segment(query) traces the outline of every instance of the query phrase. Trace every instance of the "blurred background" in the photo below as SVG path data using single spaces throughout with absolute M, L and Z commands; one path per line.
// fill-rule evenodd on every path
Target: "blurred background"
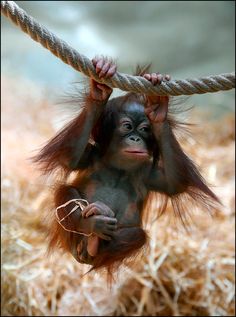
M 182 140 L 186 150 L 200 166 L 203 174 L 224 204 L 211 219 L 199 210 L 196 214 L 191 236 L 169 224 L 165 218 L 161 218 L 150 228 L 151 248 L 145 258 L 133 270 L 126 268 L 110 290 L 106 288 L 103 275 L 83 275 L 89 267 L 77 265 L 69 255 L 56 254 L 50 259 L 46 257 L 44 233 L 47 225 L 42 221 L 50 200 L 48 185 L 28 160 L 55 132 L 64 121 L 65 113 L 55 106 L 60 99 L 71 87 L 71 83 L 83 80 L 84 76 L 62 62 L 10 22 L 5 16 L 1 17 L 1 36 L 2 132 L 1 136 L 2 166 L 2 316 L 14 316 L 118 315 L 187 316 L 229 316 L 234 315 L 234 203 L 234 114 L 235 90 L 191 96 L 186 102 L 196 107 L 189 116 L 189 122 L 197 123 L 192 139 Z M 42 24 L 85 56 L 91 58 L 97 55 L 109 56 L 116 60 L 120 72 L 132 74 L 137 63 L 143 64 L 152 62 L 153 71 L 171 74 L 173 79 L 185 79 L 235 71 L 235 1 L 36 1 L 15 1 L 18 5 Z
M 46 27 L 81 53 L 92 59 L 96 54 L 110 56 L 118 61 L 119 71 L 126 73 L 132 73 L 137 63 L 148 63 L 152 62 L 153 70 L 171 74 L 173 78 L 180 79 L 212 75 L 234 71 L 234 50 L 235 46 L 234 33 L 234 7 L 234 1 L 218 1 L 214 4 L 210 1 L 124 1 L 120 2 L 112 1 L 61 1 L 57 4 L 53 1 L 16 1 L 19 5 Z M 70 82 L 80 79 L 82 75 L 62 62 L 48 51 L 32 40 L 3 17 L 2 22 L 2 73 L 13 77 L 18 76 L 34 83 L 39 87 L 48 88 L 50 97 L 58 96 L 58 92 L 67 87 Z M 191 102 L 206 108 L 206 103 L 213 114 L 233 110 L 232 100 L 234 96 L 234 91 L 191 97 Z

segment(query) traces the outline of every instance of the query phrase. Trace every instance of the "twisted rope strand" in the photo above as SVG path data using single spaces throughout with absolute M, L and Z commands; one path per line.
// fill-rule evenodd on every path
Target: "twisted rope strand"
M 162 82 L 162 84 L 154 87 L 149 81 L 140 76 L 133 76 L 117 72 L 111 79 L 100 79 L 96 73 L 92 62 L 85 56 L 79 53 L 65 42 L 59 38 L 39 23 L 18 6 L 14 1 L 1 1 L 1 13 L 3 14 L 19 27 L 34 40 L 42 45 L 65 63 L 71 66 L 76 70 L 94 79 L 98 82 L 103 83 L 111 87 L 120 89 L 126 91 L 130 91 L 138 93 L 144 93 L 148 95 L 169 95 L 173 96 L 184 95 L 201 94 L 223 90 L 229 90 L 235 87 L 235 72 L 227 73 L 219 75 L 204 77 L 198 79 L 172 80 L 168 82 Z

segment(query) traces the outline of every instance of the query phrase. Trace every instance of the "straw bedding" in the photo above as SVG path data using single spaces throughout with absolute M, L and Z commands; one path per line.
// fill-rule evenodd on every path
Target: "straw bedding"
M 224 205 L 210 217 L 199 210 L 194 212 L 191 234 L 187 234 L 176 222 L 174 218 L 164 216 L 156 221 L 148 224 L 150 238 L 150 246 L 146 253 L 133 267 L 123 267 L 111 288 L 107 287 L 105 275 L 95 273 L 83 276 L 90 267 L 76 263 L 71 256 L 57 252 L 49 259 L 45 254 L 46 246 L 44 234 L 47 225 L 43 220 L 50 199 L 48 186 L 26 159 L 32 155 L 32 150 L 37 148 L 54 133 L 51 106 L 31 87 L 24 89 L 28 83 L 21 88 L 18 82 L 2 77 L 4 95 L 2 101 L 2 260 L 2 315 L 7 316 L 109 316 L 234 316 L 234 308 L 234 190 L 234 120 L 231 115 L 216 122 L 203 121 L 201 114 L 193 112 L 192 116 L 203 123 L 194 134 L 195 141 L 185 145 L 187 150 L 200 166 L 204 175 L 210 183 L 214 185 L 213 189 L 220 198 Z

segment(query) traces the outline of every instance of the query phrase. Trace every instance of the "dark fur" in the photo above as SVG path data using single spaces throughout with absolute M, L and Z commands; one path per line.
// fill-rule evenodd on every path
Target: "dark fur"
M 205 209 L 209 209 L 215 206 L 219 201 L 213 192 L 209 189 L 197 168 L 188 156 L 184 152 L 180 146 L 172 130 L 181 129 L 186 125 L 176 120 L 174 114 L 174 108 L 170 107 L 167 119 L 171 128 L 169 139 L 175 154 L 176 165 L 182 167 L 176 171 L 176 180 L 181 180 L 182 191 L 181 187 L 178 194 L 170 194 L 160 193 L 164 198 L 163 202 L 160 207 L 159 213 L 163 214 L 166 209 L 168 198 L 171 201 L 175 214 L 180 217 L 183 223 L 187 224 L 186 215 L 190 213 L 187 209 L 189 202 L 200 205 Z M 72 171 L 65 162 L 74 157 L 73 148 L 74 141 L 79 138 L 81 134 L 81 128 L 84 118 L 84 113 L 82 112 L 77 117 L 70 122 L 50 140 L 34 159 L 34 163 L 39 163 L 44 173 L 49 174 L 57 170 L 63 170 L 68 176 Z M 147 242 L 147 236 L 144 230 L 138 227 L 130 228 L 119 228 L 111 241 L 102 240 L 99 247 L 99 253 L 94 260 L 92 269 L 106 268 L 110 274 L 126 259 L 131 257 L 138 253 Z M 98 153 L 95 160 L 105 155 L 109 146 L 118 115 L 125 101 L 130 100 L 135 100 L 144 104 L 146 96 L 132 93 L 127 93 L 126 95 L 109 100 L 102 114 L 92 129 L 91 140 L 97 145 Z M 80 236 L 63 230 L 53 218 L 49 234 L 50 238 L 49 246 L 53 249 L 58 246 L 70 252 L 72 244 L 76 244 L 81 238 Z M 70 199 L 70 197 L 66 198 L 63 191 L 66 185 L 60 185 L 55 191 L 55 207 Z M 158 148 L 153 141 L 153 166 L 161 167 L 163 163 L 161 155 Z M 76 184 L 84 181 L 89 173 L 89 169 L 78 170 L 78 176 L 73 185 L 76 189 Z M 138 68 L 136 74 L 141 75 L 148 71 L 148 68 Z M 145 209 L 146 202 L 150 203 L 153 196 L 150 192 L 142 208 Z

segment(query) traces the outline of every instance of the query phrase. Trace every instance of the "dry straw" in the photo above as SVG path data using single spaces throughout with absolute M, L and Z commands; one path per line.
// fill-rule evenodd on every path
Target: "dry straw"
M 83 275 L 90 267 L 75 262 L 72 256 L 57 253 L 50 259 L 45 256 L 46 244 L 44 236 L 46 225 L 42 220 L 49 204 L 49 192 L 46 185 L 26 163 L 22 153 L 29 153 L 53 134 L 48 129 L 51 123 L 39 117 L 43 110 L 43 117 L 51 118 L 48 105 L 42 99 L 33 108 L 30 95 L 23 100 L 19 83 L 10 82 L 3 79 L 4 97 L 2 104 L 4 115 L 2 129 L 3 136 L 2 215 L 2 315 L 7 316 L 121 316 L 234 316 L 234 173 L 233 169 L 234 147 L 234 119 L 230 117 L 213 124 L 205 123 L 195 136 L 199 143 L 189 140 L 191 144 L 186 146 L 187 150 L 197 161 L 202 168 L 207 179 L 215 186 L 214 190 L 223 201 L 225 207 L 215 213 L 212 218 L 199 211 L 195 212 L 194 223 L 190 236 L 180 229 L 176 229 L 172 221 L 164 217 L 149 225 L 150 237 L 150 248 L 138 263 L 131 268 L 123 268 L 111 289 L 107 288 L 104 276 L 95 274 Z M 14 88 L 14 95 L 10 92 Z M 20 140 L 15 138 L 20 135 Z

